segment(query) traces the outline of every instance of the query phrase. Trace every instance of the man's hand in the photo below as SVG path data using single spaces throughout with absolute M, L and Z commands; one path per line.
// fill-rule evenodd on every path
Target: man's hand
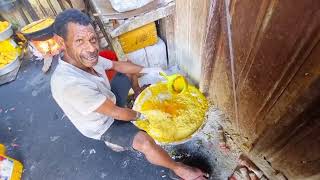
M 147 67 L 143 68 L 140 72 L 141 73 L 151 74 L 152 73 L 159 74 L 161 71 L 163 74 L 164 70 L 163 72 L 162 68 L 156 67 Z
M 147 119 L 146 116 L 139 112 L 138 111 L 135 119 L 135 121 L 138 120 L 143 120 L 143 121 Z

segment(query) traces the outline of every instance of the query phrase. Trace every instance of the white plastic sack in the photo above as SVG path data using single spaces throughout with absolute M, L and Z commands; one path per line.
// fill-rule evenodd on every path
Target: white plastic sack
M 135 64 L 145 67 L 149 67 L 148 60 L 147 61 L 147 56 L 146 52 L 144 48 L 137 50 L 133 52 L 127 54 L 127 57 L 129 61 Z
M 163 69 L 167 69 L 167 59 L 166 46 L 164 42 L 161 38 L 158 37 L 158 42 L 154 45 L 145 47 L 146 52 L 147 56 L 147 60 L 148 60 L 149 67 L 160 67 Z
M 166 68 L 167 70 L 167 57 L 166 46 L 163 40 L 158 37 L 158 42 L 155 44 L 151 46 L 148 46 L 144 48 L 138 50 L 127 54 L 127 57 L 129 61 L 135 64 L 140 65 L 144 67 L 160 67 L 165 70 Z
M 109 0 L 113 8 L 114 9 L 119 12 L 124 12 L 132 10 L 137 9 L 153 1 L 154 0 Z

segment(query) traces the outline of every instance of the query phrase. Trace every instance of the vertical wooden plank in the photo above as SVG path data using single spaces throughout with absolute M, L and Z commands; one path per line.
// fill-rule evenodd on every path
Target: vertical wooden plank
M 7 21 L 8 21 L 15 26 L 18 27 L 18 28 L 23 26 L 27 24 L 26 23 L 22 17 L 18 7 L 15 8 L 11 10 L 9 11 L 11 12 L 1 12 L 1 16 Z
M 233 37 L 234 55 L 237 59 L 235 63 L 236 69 L 237 84 L 239 83 L 239 79 L 244 68 L 245 67 L 249 66 L 250 62 L 248 61 L 250 53 L 254 50 L 257 45 L 256 43 L 258 38 L 259 33 L 260 35 L 264 31 L 260 31 L 263 24 L 263 19 L 266 13 L 267 8 L 270 3 L 270 0 L 255 1 L 247 0 L 234 0 L 231 4 L 230 14 L 232 18 L 232 31 Z M 248 9 L 250 9 L 250 13 L 248 13 Z
M 320 100 L 320 62 L 319 58 L 320 52 L 320 44 L 318 40 L 317 46 L 313 48 L 311 53 L 295 75 L 283 93 L 282 93 L 277 102 L 272 108 L 265 119 L 269 124 L 266 130 L 257 141 L 253 151 L 254 154 L 261 154 L 272 163 L 274 167 L 283 170 L 290 178 L 307 177 L 315 175 L 315 170 L 320 169 L 320 154 L 315 152 L 320 152 L 320 144 L 316 137 L 320 137 L 320 127 L 318 123 L 320 118 L 319 106 Z M 313 161 L 309 162 L 310 159 L 318 159 L 318 161 Z M 308 163 L 301 161 L 307 161 Z
M 204 40 L 204 44 L 203 53 L 201 60 L 202 60 L 201 65 L 201 70 L 200 89 L 204 94 L 208 95 L 210 89 L 209 89 L 212 78 L 212 75 L 217 54 L 218 51 L 221 34 L 221 1 L 219 0 L 211 0 L 210 2 L 210 6 L 208 16 L 208 18 Z
M 312 30 L 306 32 L 310 27 L 310 23 L 313 30 L 318 27 L 318 22 L 314 16 L 319 4 L 310 0 L 308 1 L 297 1 L 295 4 L 290 1 L 270 1 L 260 29 L 254 43 L 255 45 L 248 57 L 248 65 L 243 66 L 243 71 L 240 75 L 239 79 L 239 83 L 237 87 L 237 96 L 239 100 L 239 116 L 240 128 L 243 129 L 244 136 L 248 138 L 250 142 L 254 142 L 263 131 L 267 122 L 262 120 L 272 105 L 276 102 L 277 98 L 281 93 L 290 79 L 290 77 L 296 72 L 300 65 L 305 59 L 297 57 L 299 51 L 305 52 L 306 45 L 311 45 L 309 40 L 312 35 Z M 241 37 L 241 34 L 234 34 L 234 36 Z M 237 8 L 245 8 L 240 6 Z M 236 58 L 240 57 L 237 54 Z
M 178 65 L 183 69 L 194 82 L 199 83 L 200 79 L 201 67 L 201 55 L 202 51 L 205 32 L 206 23 L 207 19 L 209 4 L 209 0 L 197 1 L 187 0 L 176 0 L 176 8 L 175 31 L 175 38 L 176 56 Z
M 213 69 L 212 71 L 209 95 L 213 100 L 216 106 L 217 107 L 227 114 L 227 118 L 229 119 L 232 124 L 234 129 L 238 132 L 236 113 L 236 103 L 234 93 L 234 87 L 232 66 L 234 65 L 230 54 L 232 46 L 232 42 L 229 41 L 230 35 L 230 25 L 227 18 L 228 14 L 227 13 L 228 2 L 224 0 L 219 1 L 220 11 L 220 31 L 218 40 L 216 41 L 217 45 L 215 50 L 217 54 L 214 58 Z
M 39 18 L 37 14 L 32 7 L 29 1 L 30 0 L 23 0 L 21 1 L 23 6 L 24 6 L 25 11 L 27 11 L 30 16 L 33 22 L 34 21 L 39 20 Z
M 175 47 L 175 39 L 174 35 L 175 29 L 175 21 L 174 23 L 175 18 L 175 14 L 169 16 L 159 20 L 160 31 L 159 33 L 161 38 L 165 41 L 167 50 L 168 62 L 169 67 L 177 64 L 176 60 Z
M 175 33 L 176 53 L 176 57 L 178 65 L 186 71 L 188 71 L 188 67 L 182 63 L 183 60 L 187 64 L 186 60 L 187 62 L 190 58 L 187 57 L 189 57 L 189 41 L 190 41 L 188 32 L 189 30 L 188 22 L 190 15 L 188 14 L 192 13 L 189 10 L 190 2 L 191 4 L 190 0 L 176 0 L 176 7 L 175 28 Z
M 291 121 L 289 127 L 292 131 L 285 134 L 281 133 L 282 137 L 278 140 L 284 145 L 278 150 L 266 157 L 275 169 L 280 169 L 290 179 L 311 179 L 318 180 L 312 176 L 320 175 L 319 168 L 320 170 L 320 107 L 320 96 L 318 92 L 320 91 L 320 78 L 310 87 L 307 97 L 300 97 L 298 101 L 302 104 L 307 102 L 304 100 L 310 101 L 303 112 L 299 114 L 298 118 Z M 314 97 L 311 101 L 310 96 Z M 283 143 L 286 139 L 287 143 Z

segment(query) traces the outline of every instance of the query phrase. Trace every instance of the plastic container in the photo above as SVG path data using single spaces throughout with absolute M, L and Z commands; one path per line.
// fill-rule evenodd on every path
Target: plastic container
M 22 163 L 5 155 L 5 153 L 6 149 L 4 145 L 0 144 L 0 179 L 3 180 L 20 180 L 23 171 L 23 167 Z
M 119 12 L 124 12 L 132 10 L 137 9 L 153 1 L 154 0 L 109 0 L 113 8 L 114 9 Z
M 121 45 L 123 50 L 126 54 L 143 48 L 149 46 L 156 44 L 158 41 L 156 26 L 154 22 L 153 22 L 146 25 L 132 31 L 126 33 L 119 36 L 119 41 Z
M 167 81 L 167 85 L 169 92 L 171 92 L 173 94 L 179 94 L 187 92 L 188 86 L 188 84 L 185 78 L 180 74 L 174 74 L 169 76 L 163 72 L 160 72 L 160 75 L 164 77 Z

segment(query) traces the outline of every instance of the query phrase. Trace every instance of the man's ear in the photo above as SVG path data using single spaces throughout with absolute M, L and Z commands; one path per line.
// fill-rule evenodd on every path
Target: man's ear
M 53 38 L 57 43 L 60 47 L 60 50 L 63 51 L 64 51 L 66 47 L 65 44 L 64 39 L 60 36 L 55 34 Z

